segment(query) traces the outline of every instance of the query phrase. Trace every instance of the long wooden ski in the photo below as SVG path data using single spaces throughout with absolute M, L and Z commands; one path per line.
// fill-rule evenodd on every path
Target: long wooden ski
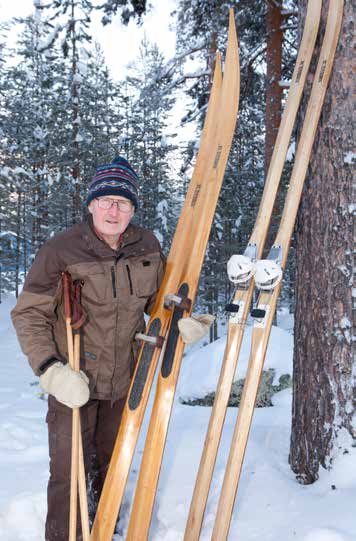
M 211 482 L 231 389 L 252 299 L 254 287 L 253 276 L 249 280 L 236 288 L 232 304 L 228 306 L 231 312 L 229 320 L 227 341 L 220 375 L 199 468 L 185 531 L 184 541 L 195 541 L 199 539 Z M 315 43 L 319 25 L 322 0 L 310 0 L 308 6 L 303 33 L 287 99 L 270 164 L 258 215 L 245 253 L 252 255 L 253 259 L 261 257 L 276 196 L 292 132 L 300 102 Z
M 200 192 L 204 195 L 205 191 L 204 175 L 208 162 L 217 127 L 217 122 L 221 105 L 221 87 L 222 83 L 221 58 L 219 52 L 217 55 L 213 82 L 199 149 L 193 174 L 177 226 L 167 260 L 165 274 L 146 331 L 147 335 L 157 341 L 154 345 L 144 341 L 141 347 L 136 368 L 128 395 L 115 445 L 96 514 L 90 537 L 91 541 L 108 541 L 112 539 L 128 476 L 155 372 L 172 316 L 172 311 L 165 306 L 165 299 L 168 294 L 177 290 L 181 281 L 182 267 L 192 248 L 192 240 L 191 232 L 194 222 L 200 222 L 201 208 L 196 206 L 196 201 Z
M 201 221 L 194 224 L 191 235 L 194 240 L 194 246 L 184 267 L 179 288 L 176 295 L 190 300 L 190 309 L 184 314 L 178 305 L 174 309 L 167 344 L 158 378 L 156 393 L 150 422 L 128 530 L 127 541 L 147 540 L 164 449 L 184 347 L 184 343 L 179 335 L 177 323 L 181 317 L 190 314 L 194 301 L 207 243 L 230 149 L 237 119 L 239 91 L 239 74 L 238 47 L 233 13 L 230 9 L 230 18 L 226 59 L 221 94 L 222 106 L 220 111 L 218 129 L 214 143 L 210 148 L 209 165 L 206 174 L 208 189 L 206 194 L 197 193 L 196 206 L 202 209 Z
M 255 318 L 252 335 L 250 359 L 240 406 L 225 474 L 219 501 L 212 537 L 212 541 L 222 541 L 227 539 L 231 518 L 254 409 L 258 387 L 263 367 L 273 320 L 281 287 L 280 279 L 273 284 L 263 283 L 257 304 L 253 314 Z M 329 79 L 331 72 L 341 26 L 343 9 L 343 0 L 329 0 L 327 23 L 318 63 L 299 142 L 279 229 L 267 262 L 259 261 L 260 265 L 257 269 L 255 279 L 257 284 L 259 274 L 272 262 L 280 266 L 281 271 L 285 268 L 287 257 L 308 165 L 320 116 Z

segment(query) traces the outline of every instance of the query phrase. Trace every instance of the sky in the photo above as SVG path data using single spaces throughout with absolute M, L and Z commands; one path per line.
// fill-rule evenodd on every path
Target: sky
M 92 15 L 91 32 L 93 39 L 99 43 L 105 56 L 106 64 L 109 68 L 112 78 L 117 81 L 123 80 L 127 74 L 127 66 L 136 59 L 139 53 L 140 44 L 145 36 L 151 42 L 157 44 L 166 61 L 174 56 L 176 41 L 174 25 L 176 19 L 170 15 L 176 7 L 178 0 L 146 0 L 150 8 L 148 12 L 143 18 L 143 23 L 140 27 L 135 20 L 131 20 L 128 26 L 122 25 L 119 13 L 112 18 L 112 23 L 104 27 L 101 22 L 102 12 L 97 12 L 93 9 Z M 175 131 L 179 126 L 178 136 L 174 143 L 179 145 L 181 141 L 195 139 L 197 136 L 195 123 L 191 123 L 181 126 L 181 119 L 185 116 L 188 105 L 186 97 L 182 91 L 181 99 L 177 100 L 172 109 L 172 123 Z M 34 12 L 33 0 L 0 0 L 0 24 L 14 17 L 25 17 Z M 16 32 L 11 32 L 10 37 L 11 42 L 7 44 L 14 47 L 17 37 Z M 93 5 L 103 4 L 103 0 L 92 0 Z
M 150 2 L 153 6 L 148 15 L 144 18 L 144 22 L 142 26 L 138 27 L 136 22 L 131 20 L 127 28 L 120 21 L 120 17 L 117 15 L 110 26 L 103 27 L 100 21 L 101 15 L 96 12 L 93 27 L 93 34 L 95 31 L 95 37 L 102 47 L 112 75 L 116 79 L 120 79 L 124 77 L 122 72 L 126 65 L 138 55 L 140 44 L 145 34 L 150 41 L 156 43 L 165 57 L 167 59 L 174 55 L 175 45 L 175 33 L 169 30 L 169 26 L 173 19 L 169 17 L 176 4 L 175 0 L 154 0 Z
M 168 27 L 175 21 L 169 16 L 176 4 L 176 0 L 151 0 L 147 2 L 153 6 L 150 12 L 144 17 L 142 26 L 139 27 L 133 19 L 127 27 L 121 23 L 119 14 L 113 18 L 112 24 L 103 27 L 100 21 L 101 17 L 100 13 L 93 12 L 92 33 L 95 40 L 99 42 L 104 52 L 106 62 L 110 69 L 112 77 L 116 80 L 124 78 L 126 65 L 133 61 L 138 54 L 141 41 L 145 34 L 150 41 L 157 44 L 167 60 L 174 55 L 175 45 L 175 33 Z M 33 0 L 0 0 L 0 23 L 16 16 L 26 16 L 33 12 Z M 94 5 L 99 2 L 95 0 Z

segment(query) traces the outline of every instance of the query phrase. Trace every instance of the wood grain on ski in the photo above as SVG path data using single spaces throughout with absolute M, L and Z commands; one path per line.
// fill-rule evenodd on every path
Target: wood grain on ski
M 221 94 L 222 106 L 219 112 L 218 128 L 214 142 L 210 149 L 209 165 L 205 173 L 208 190 L 197 194 L 195 205 L 200 211 L 200 221 L 193 224 L 191 235 L 194 240 L 194 248 L 184 263 L 181 283 L 181 287 L 186 287 L 189 297 L 193 304 L 210 231 L 230 149 L 235 128 L 238 108 L 239 88 L 239 76 L 238 47 L 233 13 L 230 9 L 230 18 L 228 44 Z M 133 541 L 139 539 L 143 541 L 147 539 L 165 444 L 184 347 L 184 343 L 179 335 L 176 318 L 172 320 L 168 336 L 167 346 L 163 359 L 161 371 L 158 378 L 157 388 L 138 481 L 126 540 Z M 183 315 L 190 315 L 191 309 Z M 171 341 L 172 349 L 167 348 Z
M 108 541 L 112 538 L 136 445 L 149 395 L 161 350 L 145 343 L 141 347 L 136 368 L 131 385 L 104 485 L 90 537 L 91 541 Z M 213 83 L 199 150 L 192 178 L 174 236 L 166 265 L 165 274 L 145 333 L 152 336 L 166 336 L 171 318 L 171 312 L 164 307 L 164 300 L 166 295 L 177 290 L 181 281 L 182 267 L 185 259 L 190 257 L 191 245 L 194 240 L 191 234 L 193 222 L 198 221 L 200 209 L 196 207 L 195 202 L 197 190 L 204 192 L 204 172 L 207 165 L 212 141 L 215 134 L 220 104 L 220 92 L 222 83 L 221 60 L 220 54 L 217 55 Z
M 228 535 L 232 513 L 240 476 L 254 409 L 257 393 L 269 340 L 273 320 L 281 287 L 281 282 L 272 290 L 260 293 L 257 308 L 263 310 L 266 316 L 254 322 L 249 363 L 243 392 L 221 492 L 212 537 L 212 541 L 224 541 Z M 280 245 L 282 249 L 281 268 L 285 268 L 290 243 L 314 140 L 332 67 L 341 26 L 343 9 L 343 0 L 330 0 L 326 28 L 317 67 L 300 138 L 279 229 L 275 241 L 275 245 Z
M 185 532 L 184 541 L 197 541 L 199 538 L 223 426 L 232 384 L 244 334 L 245 326 L 253 296 L 254 284 L 252 279 L 246 288 L 237 288 L 233 302 L 240 310 L 229 319 L 227 341 L 222 366 L 201 459 L 193 494 Z M 321 0 L 314 0 L 309 3 L 302 37 L 287 99 L 268 172 L 259 212 L 248 244 L 256 244 L 257 257 L 261 257 L 274 204 L 290 140 L 312 55 L 318 30 L 321 10 Z

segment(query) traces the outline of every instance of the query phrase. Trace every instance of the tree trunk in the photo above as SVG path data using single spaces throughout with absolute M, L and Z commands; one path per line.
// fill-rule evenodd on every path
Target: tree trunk
M 266 179 L 280 123 L 283 91 L 279 83 L 282 77 L 282 54 L 283 32 L 281 28 L 282 24 L 282 16 L 280 4 L 272 0 L 268 0 L 267 5 L 266 23 L 267 35 L 266 59 L 267 67 L 266 100 L 265 119 L 265 124 L 266 128 L 265 137 L 265 177 Z M 269 231 L 266 240 L 264 252 L 266 258 L 272 244 L 278 229 L 280 214 L 279 198 L 277 197 L 274 204 Z
M 282 52 L 283 32 L 281 28 L 282 24 L 282 17 L 281 8 L 277 2 L 270 0 L 267 3 L 266 25 L 267 29 L 267 47 L 266 51 L 267 73 L 266 100 L 266 123 L 265 146 L 265 172 L 267 173 L 271 158 L 280 123 L 281 113 L 282 89 L 280 85 L 280 81 L 282 76 Z
M 293 408 L 290 464 L 299 481 L 306 484 L 314 482 L 317 478 L 320 465 L 326 468 L 331 466 L 333 454 L 340 448 L 346 453 L 352 434 L 352 356 L 351 352 L 352 302 L 352 272 L 351 167 L 348 158 L 352 150 L 352 135 L 350 117 L 352 106 L 352 61 L 352 10 L 351 3 L 345 2 L 343 23 L 333 69 L 316 137 L 298 219 L 296 241 L 297 263 L 293 390 Z M 316 50 L 320 52 L 321 38 L 324 33 L 327 11 L 325 4 L 322 15 L 321 31 Z M 300 14 L 305 15 L 305 0 L 300 1 Z
M 80 109 L 79 99 L 80 97 L 80 86 L 79 79 L 77 42 L 75 20 L 75 10 L 76 4 L 72 1 L 71 10 L 72 19 L 71 26 L 72 63 L 72 75 L 73 79 L 72 86 L 72 108 L 73 130 L 73 140 L 72 144 L 73 160 L 72 174 L 74 191 L 73 194 L 72 220 L 74 224 L 81 220 L 82 216 L 81 208 L 82 209 L 80 186 L 80 156 L 79 141 Z
M 28 258 L 27 247 L 28 242 L 27 235 L 27 212 L 26 201 L 26 197 L 23 198 L 22 210 L 22 214 L 23 234 L 23 251 L 24 273 L 24 279 L 26 278 L 27 274 L 27 262 Z
M 0 305 L 2 302 L 2 263 L 0 258 Z M 2 215 L 0 211 L 0 242 L 1 242 L 2 224 L 3 215 Z M 1 206 L 0 209 L 1 211 Z M 1 246 L 0 249 L 1 251 Z
M 20 267 L 21 243 L 21 213 L 22 197 L 22 193 L 20 189 L 17 190 L 17 203 L 16 226 L 16 244 L 15 267 L 15 295 L 17 299 L 19 292 L 19 287 L 20 279 L 19 281 Z

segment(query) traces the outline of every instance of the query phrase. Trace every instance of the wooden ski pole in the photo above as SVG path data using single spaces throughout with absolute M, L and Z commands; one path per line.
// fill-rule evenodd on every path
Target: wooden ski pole
M 72 434 L 71 465 L 70 494 L 69 536 L 69 541 L 76 541 L 77 515 L 78 483 L 78 470 L 79 448 L 79 435 L 78 416 L 75 415 L 73 409 Z M 63 272 L 62 277 L 64 312 L 66 325 L 68 356 L 69 363 L 72 369 L 74 369 L 74 357 L 73 336 L 71 324 L 72 314 L 71 294 L 72 284 L 71 275 L 67 272 Z
M 89 518 L 86 485 L 86 480 L 81 429 L 80 412 L 80 408 L 73 408 L 73 424 L 78 435 L 78 483 L 81 521 L 83 541 L 89 541 L 90 537 Z M 81 289 L 84 283 L 80 280 L 74 281 L 74 291 L 73 308 L 71 322 L 71 327 L 75 330 L 74 339 L 74 370 L 79 372 L 80 368 L 80 327 L 84 324 L 85 318 L 81 304 Z

